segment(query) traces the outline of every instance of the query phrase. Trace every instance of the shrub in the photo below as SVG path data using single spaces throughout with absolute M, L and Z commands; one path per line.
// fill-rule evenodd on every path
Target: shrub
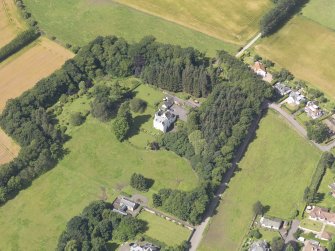
M 135 173 L 133 173 L 131 177 L 130 183 L 131 187 L 132 187 L 140 191 L 146 191 L 148 190 L 150 185 L 148 181 L 143 175 Z
M 70 121 L 71 125 L 76 126 L 78 126 L 84 123 L 85 119 L 85 115 L 84 117 L 80 112 L 74 112 L 76 113 L 72 113 L 70 116 Z
M 254 229 L 250 231 L 249 236 L 252 238 L 260 239 L 262 236 L 262 235 L 259 231 L 258 229 Z

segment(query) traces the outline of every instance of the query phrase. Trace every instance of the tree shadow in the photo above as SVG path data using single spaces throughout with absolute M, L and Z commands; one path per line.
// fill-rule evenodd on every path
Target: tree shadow
M 263 213 L 264 215 L 269 212 L 271 207 L 268 205 L 267 205 L 263 207 Z
M 121 246 L 117 243 L 112 242 L 114 243 L 112 243 L 108 242 L 107 245 L 107 250 L 114 251 L 118 250 L 119 246 Z
M 318 203 L 324 200 L 325 196 L 325 193 L 316 193 L 316 194 L 313 199 L 314 204 L 315 203 Z
M 133 124 L 128 135 L 128 138 L 130 138 L 134 136 L 139 134 L 141 125 L 142 125 L 148 121 L 150 120 L 151 116 L 147 114 L 146 115 L 142 115 L 136 116 L 133 120 Z
M 148 186 L 148 190 L 154 185 L 155 181 L 154 179 L 149 178 L 145 178 L 146 182 Z

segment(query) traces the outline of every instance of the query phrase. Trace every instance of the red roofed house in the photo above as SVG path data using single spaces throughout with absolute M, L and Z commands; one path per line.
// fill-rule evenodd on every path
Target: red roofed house
M 328 209 L 326 209 L 318 207 L 315 206 L 310 213 L 309 217 L 310 219 L 320 221 L 330 225 L 334 225 L 335 227 L 335 213 L 329 212 Z
M 266 77 L 267 74 L 265 66 L 260 62 L 258 61 L 256 61 L 252 68 L 254 72 L 258 75 L 263 76 L 261 77 Z

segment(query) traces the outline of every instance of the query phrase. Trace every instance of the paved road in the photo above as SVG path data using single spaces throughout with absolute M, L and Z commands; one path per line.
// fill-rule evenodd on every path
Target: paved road
M 233 161 L 232 166 L 225 175 L 221 184 L 216 192 L 205 213 L 203 220 L 201 224 L 197 226 L 190 240 L 191 246 L 190 251 L 196 251 L 202 239 L 202 236 L 205 230 L 208 223 L 213 215 L 214 211 L 217 206 L 222 194 L 226 190 L 226 185 L 229 181 L 233 175 L 238 162 L 239 162 L 243 155 L 246 149 L 256 130 L 260 119 L 261 119 L 261 115 L 256 119 L 254 120 L 252 125 L 249 129 L 248 135 L 245 138 L 243 143 L 239 149 Z M 268 104 L 264 104 L 262 109 L 266 109 L 267 105 Z
M 297 220 L 293 220 L 292 223 L 290 230 L 288 233 L 287 237 L 285 239 L 285 244 L 290 243 L 288 242 L 296 241 L 296 240 L 293 235 L 298 229 L 300 223 L 301 222 Z
M 251 40 L 247 45 L 243 47 L 243 49 L 236 54 L 236 57 L 240 57 L 244 52 L 246 50 L 252 46 L 261 36 L 263 34 L 259 33 L 256 37 Z
M 296 130 L 299 133 L 304 137 L 307 139 L 307 132 L 305 128 L 297 122 L 293 116 L 281 108 L 280 105 L 273 103 L 272 103 L 268 106 L 271 108 L 275 110 L 283 116 Z M 326 151 L 330 151 L 334 146 L 335 148 L 335 141 L 327 145 L 322 145 L 317 143 L 313 141 L 309 141 L 311 142 L 319 149 L 324 152 Z

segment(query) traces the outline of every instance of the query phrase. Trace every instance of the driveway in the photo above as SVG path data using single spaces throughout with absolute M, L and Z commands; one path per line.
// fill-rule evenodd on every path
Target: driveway
M 290 230 L 288 233 L 287 237 L 285 239 L 285 244 L 289 243 L 293 241 L 297 241 L 296 240 L 293 235 L 294 235 L 294 234 L 298 229 L 300 223 L 301 222 L 297 220 L 293 220 L 292 223 Z

